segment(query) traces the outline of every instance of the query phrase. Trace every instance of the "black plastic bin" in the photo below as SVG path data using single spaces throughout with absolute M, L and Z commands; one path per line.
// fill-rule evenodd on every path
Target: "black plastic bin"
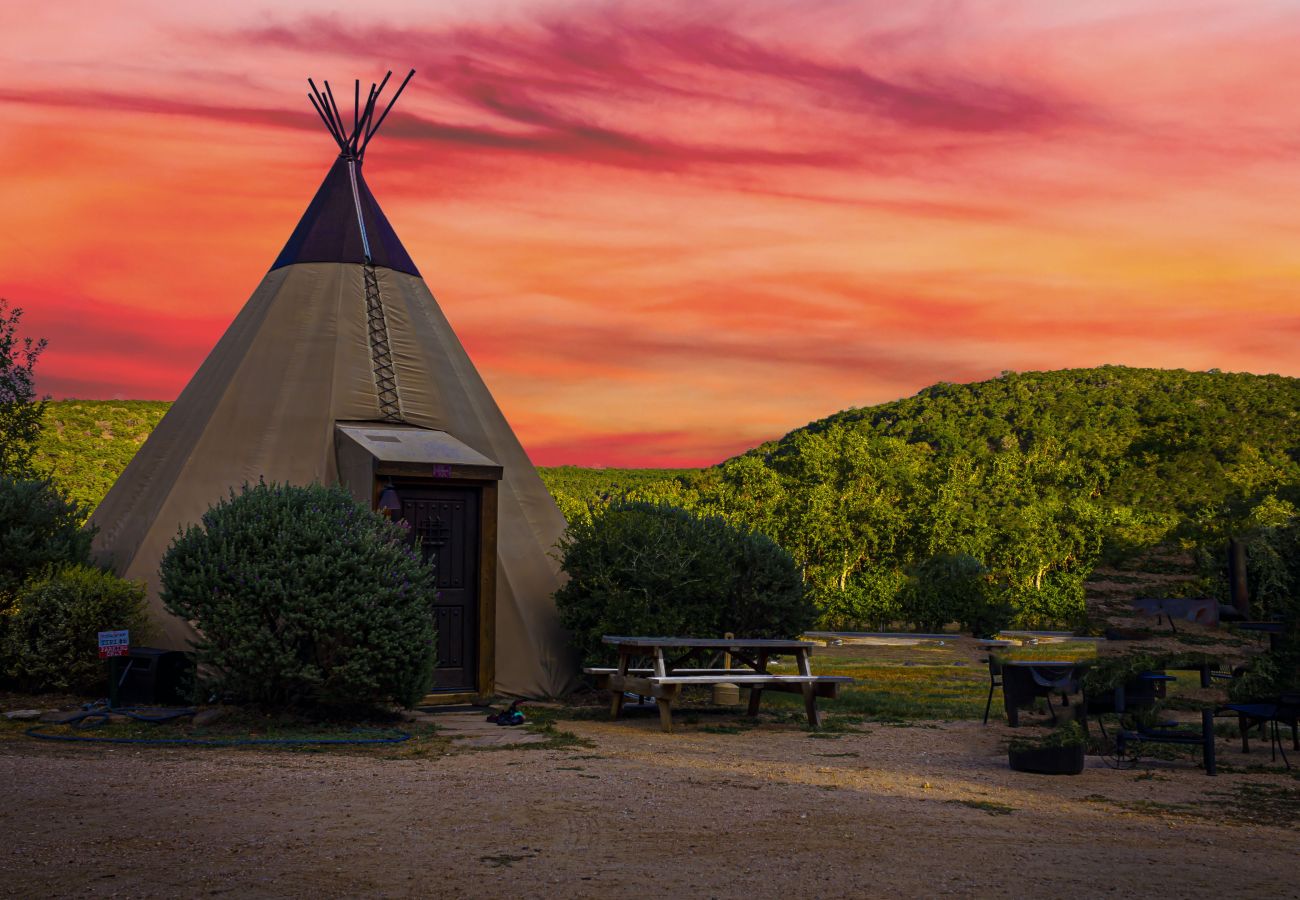
M 1085 764 L 1085 746 L 1081 743 L 1076 745 L 1049 747 L 1038 747 L 1019 750 L 1009 750 L 1008 759 L 1010 768 L 1016 771 L 1044 774 L 1078 775 L 1083 771 Z
M 194 663 L 191 654 L 181 651 L 142 647 L 133 647 L 126 656 L 112 657 L 109 662 L 109 698 L 111 707 L 187 705 L 193 703 Z

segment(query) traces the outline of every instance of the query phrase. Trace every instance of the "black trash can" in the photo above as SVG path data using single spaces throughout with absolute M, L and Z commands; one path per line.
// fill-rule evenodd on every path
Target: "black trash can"
M 111 657 L 109 669 L 109 695 L 110 707 L 190 705 L 193 701 L 194 679 L 194 662 L 191 654 L 181 651 L 142 647 L 132 647 L 127 656 Z

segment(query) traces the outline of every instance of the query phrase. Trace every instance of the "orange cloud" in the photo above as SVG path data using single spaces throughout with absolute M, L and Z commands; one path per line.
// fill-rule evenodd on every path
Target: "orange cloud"
M 1193 16 L 1176 0 L 1105 0 L 1077 8 L 1022 0 L 923 4 L 674 2 L 637 6 L 610 0 L 521 6 L 490 0 L 464 8 L 383 0 L 366 12 L 282 3 L 273 21 L 247 0 L 201 8 L 128 0 L 128 8 L 40 9 L 11 24 L 0 70 L 6 129 L 0 152 L 0 294 L 27 308 L 26 325 L 51 341 L 39 370 L 42 388 L 57 395 L 171 397 L 178 392 L 271 263 L 321 179 L 334 151 L 305 100 L 305 75 L 371 78 L 385 67 L 420 70 L 368 155 L 367 180 L 534 458 L 543 463 L 703 465 L 840 408 L 908 395 L 931 381 L 987 378 L 1003 370 L 1116 363 L 1298 374 L 1300 187 L 1291 93 L 1300 71 L 1300 12 L 1285 4 L 1205 1 Z

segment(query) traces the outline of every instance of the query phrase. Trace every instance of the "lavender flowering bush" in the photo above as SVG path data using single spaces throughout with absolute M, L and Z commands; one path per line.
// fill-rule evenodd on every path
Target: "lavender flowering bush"
M 432 607 L 436 594 L 433 572 L 406 543 L 406 531 L 360 505 L 341 487 L 260 484 L 247 485 L 209 509 L 199 526 L 192 526 L 176 537 L 161 563 L 162 599 L 169 611 L 193 622 L 203 636 L 195 646 L 206 687 L 222 695 L 268 707 L 356 710 L 393 701 L 410 708 L 428 691 L 433 673 L 435 645 Z

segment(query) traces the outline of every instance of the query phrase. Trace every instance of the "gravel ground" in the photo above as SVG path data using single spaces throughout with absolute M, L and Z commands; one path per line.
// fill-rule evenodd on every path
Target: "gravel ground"
M 564 723 L 591 746 L 557 749 L 467 750 L 419 759 L 325 753 L 62 747 L 20 738 L 1 742 L 0 892 L 14 896 L 284 896 L 578 897 L 1087 896 L 1118 893 L 1172 896 L 1296 896 L 1300 781 L 1279 772 L 1231 773 L 1210 779 L 1185 760 L 1120 773 L 1091 758 L 1085 774 L 1072 778 L 1010 773 L 1001 744 L 1009 729 L 966 722 L 909 727 L 877 726 L 836 738 L 816 737 L 786 725 L 721 735 L 688 725 L 667 736 L 649 717 Z M 1222 761 L 1237 769 L 1267 760 L 1266 746 L 1243 758 L 1222 741 Z

